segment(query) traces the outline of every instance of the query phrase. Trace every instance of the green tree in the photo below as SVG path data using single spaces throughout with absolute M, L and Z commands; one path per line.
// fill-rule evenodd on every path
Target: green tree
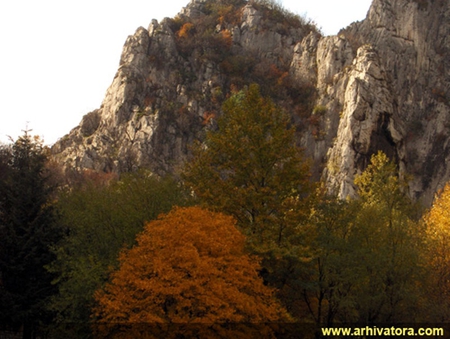
M 422 266 L 423 238 L 422 229 L 416 221 L 418 209 L 405 194 L 407 181 L 399 177 L 395 164 L 388 159 L 386 155 L 381 152 L 371 157 L 371 162 L 364 172 L 356 176 L 355 183 L 358 189 L 358 196 L 342 202 L 331 197 L 323 196 L 312 210 L 309 221 L 314 228 L 315 236 L 311 245 L 314 250 L 311 260 L 306 261 L 303 267 L 304 277 L 299 289 L 303 291 L 306 308 L 316 323 L 329 325 L 338 322 L 369 324 L 404 322 L 413 322 L 420 318 L 419 306 L 421 301 L 420 285 L 424 278 Z
M 331 326 L 336 320 L 345 321 L 354 310 L 351 305 L 354 305 L 354 299 L 351 292 L 357 282 L 355 260 L 349 240 L 353 220 L 356 214 L 352 204 L 348 201 L 341 200 L 322 191 L 319 195 L 316 204 L 311 210 L 308 222 L 314 230 L 311 243 L 312 253 L 311 257 L 303 262 L 301 266 L 302 274 L 295 290 L 297 294 L 297 300 L 304 300 L 304 306 L 298 305 L 299 312 L 306 312 L 305 317 L 312 318 L 317 325 L 324 325 Z
M 107 174 L 91 174 L 86 184 L 73 188 L 61 195 L 57 204 L 61 225 L 67 230 L 67 234 L 55 248 L 57 259 L 49 268 L 59 275 L 55 281 L 60 293 L 52 299 L 52 308 L 58 313 L 58 322 L 75 324 L 75 328 L 69 330 L 73 336 L 86 336 L 90 331 L 89 324 L 94 292 L 106 281 L 110 270 L 117 266 L 120 249 L 133 245 L 137 233 L 141 232 L 146 222 L 157 218 L 160 213 L 166 213 L 175 205 L 183 206 L 190 203 L 190 198 L 173 178 L 160 178 L 143 170 L 133 173 L 124 174 L 119 180 L 113 179 Z
M 221 338 L 229 337 L 246 338 L 273 337 L 272 329 L 264 324 L 268 322 L 288 321 L 289 317 L 275 298 L 273 289 L 265 285 L 259 274 L 259 260 L 245 251 L 245 237 L 235 226 L 235 219 L 220 213 L 215 213 L 196 207 L 176 209 L 154 221 L 147 224 L 143 232 L 137 236 L 137 245 L 121 253 L 120 260 L 120 268 L 111 275 L 111 281 L 102 289 L 96 293 L 97 305 L 94 310 L 99 323 L 101 337 L 133 338 L 140 337 L 140 330 L 147 334 L 147 338 L 176 338 L 180 337 Z M 157 331 L 163 331 L 167 328 L 169 332 L 163 334 Z M 235 329 L 230 324 L 240 324 Z
M 0 323 L 7 324 L 16 330 L 21 327 L 23 331 L 23 338 L 31 338 L 36 335 L 40 325 L 47 323 L 51 320 L 51 314 L 46 311 L 46 304 L 49 297 L 56 293 L 56 289 L 51 283 L 55 275 L 48 272 L 45 267 L 54 260 L 54 255 L 51 251 L 51 247 L 59 240 L 61 233 L 56 223 L 53 205 L 50 199 L 53 187 L 48 184 L 49 178 L 45 167 L 47 159 L 46 152 L 41 141 L 38 137 L 32 138 L 27 131 L 11 145 L 3 148 L 0 167 L 0 240 Z
M 418 300 L 417 282 L 420 277 L 420 254 L 422 250 L 422 231 L 415 220 L 419 207 L 413 204 L 406 194 L 407 181 L 399 177 L 397 167 L 384 153 L 380 152 L 371 158 L 371 162 L 365 171 L 354 179 L 358 189 L 359 197 L 355 203 L 358 211 L 349 238 L 350 245 L 354 250 L 353 255 L 359 260 L 360 279 L 358 287 L 354 292 L 358 302 L 358 321 L 366 323 L 409 321 L 413 320 Z
M 301 150 L 295 145 L 294 129 L 289 127 L 289 118 L 270 100 L 261 96 L 258 85 L 251 85 L 248 89 L 233 95 L 223 104 L 223 116 L 218 122 L 218 131 L 208 131 L 204 145 L 197 145 L 193 153 L 193 159 L 186 164 L 183 176 L 184 180 L 206 206 L 231 215 L 237 219 L 241 228 L 255 247 L 268 248 L 275 246 L 282 247 L 287 245 L 290 235 L 295 234 L 298 224 L 293 215 L 302 210 L 301 206 L 310 189 L 308 163 L 303 159 Z

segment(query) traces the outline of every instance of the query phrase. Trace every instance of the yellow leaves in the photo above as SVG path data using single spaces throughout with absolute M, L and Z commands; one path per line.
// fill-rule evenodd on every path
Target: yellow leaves
M 438 233 L 442 235 L 450 235 L 450 185 L 448 182 L 442 191 L 438 193 L 431 209 L 427 216 L 426 215 L 425 220 L 430 227 L 430 229 L 437 235 Z
M 442 246 L 450 242 L 450 186 L 448 183 L 446 186 L 436 198 L 431 209 L 428 214 L 423 218 L 427 226 L 426 230 L 427 234 L 427 239 L 440 244 L 438 245 Z
M 447 271 L 450 266 L 450 184 L 448 183 L 437 195 L 430 211 L 425 215 L 424 219 L 426 226 L 426 236 L 430 252 L 429 264 L 438 270 L 443 270 Z
M 450 320 L 450 183 L 447 183 L 443 189 L 437 194 L 430 210 L 424 215 L 423 219 L 425 227 L 425 243 L 426 245 L 425 258 L 429 274 L 425 287 L 430 304 L 431 314 L 436 313 L 440 319 L 445 319 L 444 321 Z

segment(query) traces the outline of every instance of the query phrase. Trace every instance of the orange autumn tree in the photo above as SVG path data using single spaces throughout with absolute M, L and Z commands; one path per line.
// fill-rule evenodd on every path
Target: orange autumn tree
M 102 328 L 109 335 L 119 332 L 121 338 L 128 335 L 132 337 L 137 335 L 135 331 L 142 331 L 139 335 L 146 333 L 158 333 L 153 337 L 174 335 L 181 331 L 183 335 L 196 336 L 192 331 L 210 331 L 206 335 L 212 338 L 219 335 L 220 331 L 229 330 L 226 324 L 249 324 L 243 328 L 235 329 L 233 336 L 251 337 L 252 324 L 259 324 L 252 327 L 258 332 L 265 330 L 270 338 L 270 328 L 263 328 L 263 323 L 288 320 L 288 315 L 274 298 L 274 290 L 264 285 L 258 274 L 260 267 L 257 259 L 247 254 L 244 249 L 245 237 L 235 228 L 235 221 L 232 217 L 195 207 L 178 208 L 154 221 L 147 224 L 144 230 L 137 238 L 137 246 L 120 254 L 120 268 L 112 274 L 110 283 L 96 293 L 97 305 L 94 309 L 94 314 Z M 163 324 L 177 324 L 175 328 Z M 182 325 L 194 323 L 201 326 Z M 168 329 L 169 333 L 161 333 L 164 329 Z

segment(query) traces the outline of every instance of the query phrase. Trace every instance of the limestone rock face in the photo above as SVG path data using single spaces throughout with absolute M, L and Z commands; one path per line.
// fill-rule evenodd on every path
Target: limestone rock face
M 348 80 L 344 90 L 344 104 L 337 131 L 337 136 L 333 146 L 328 150 L 328 165 L 325 173 L 328 185 L 332 189 L 337 189 L 340 196 L 353 195 L 353 176 L 358 170 L 366 167 L 370 155 L 380 149 L 392 158 L 398 158 L 398 152 L 402 153 L 401 147 L 402 133 L 400 125 L 394 122 L 394 115 L 393 98 L 386 79 L 386 72 L 380 64 L 379 56 L 370 45 L 360 47 L 351 67 L 346 75 Z
M 374 0 L 365 21 L 349 26 L 345 33 L 349 37 L 356 37 L 362 43 L 375 46 L 380 59 L 380 66 L 385 70 L 385 81 L 391 94 L 392 119 L 393 123 L 389 129 L 392 139 L 397 160 L 401 171 L 411 176 L 410 193 L 412 197 L 424 199 L 425 203 L 430 203 L 434 193 L 450 179 L 450 169 L 447 164 L 450 159 L 449 147 L 450 91 L 450 3 L 444 0 L 426 1 Z
M 176 172 L 189 153 L 189 145 L 196 140 L 202 141 L 206 129 L 216 128 L 215 120 L 221 115 L 221 104 L 232 91 L 252 82 L 259 82 L 264 93 L 269 95 L 289 113 L 298 132 L 298 142 L 312 159 L 315 179 L 322 177 L 329 189 L 343 197 L 354 194 L 353 177 L 366 167 L 371 155 L 381 150 L 398 163 L 399 173 L 412 177 L 409 189 L 412 197 L 430 203 L 435 192 L 450 179 L 450 168 L 447 164 L 450 159 L 450 3 L 446 0 L 374 0 L 365 20 L 352 24 L 335 36 L 323 36 L 309 24 L 298 20 L 276 8 L 266 8 L 259 2 L 193 0 L 175 19 L 153 20 L 147 29 L 141 27 L 125 42 L 118 70 L 99 109 L 87 114 L 78 126 L 52 146 L 55 157 L 68 168 L 89 168 L 101 171 L 128 171 L 145 165 L 157 173 Z

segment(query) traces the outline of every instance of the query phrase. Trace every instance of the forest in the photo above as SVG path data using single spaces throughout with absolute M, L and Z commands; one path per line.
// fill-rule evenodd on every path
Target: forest
M 311 164 L 297 144 L 294 127 L 286 113 L 253 84 L 240 91 L 233 92 L 224 103 L 217 127 L 206 131 L 205 142 L 192 144 L 190 156 L 176 173 L 158 176 L 143 168 L 121 173 L 76 172 L 56 164 L 44 142 L 27 131 L 15 141 L 0 147 L 0 333 L 14 333 L 25 338 L 314 338 L 321 327 L 348 324 L 355 326 L 380 326 L 400 324 L 444 324 L 450 322 L 450 184 L 438 192 L 431 207 L 423 206 L 407 196 L 408 176 L 399 176 L 395 160 L 380 152 L 374 153 L 364 171 L 355 175 L 356 196 L 339 199 L 322 182 L 311 179 Z

